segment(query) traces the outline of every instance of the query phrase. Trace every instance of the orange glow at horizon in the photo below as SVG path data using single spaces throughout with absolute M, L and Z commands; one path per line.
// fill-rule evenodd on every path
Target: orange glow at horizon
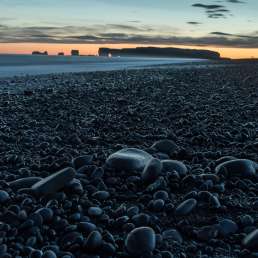
M 31 54 L 32 51 L 47 51 L 51 55 L 55 55 L 59 52 L 63 52 L 67 55 L 70 55 L 70 51 L 73 49 L 78 49 L 82 55 L 97 55 L 99 47 L 120 48 L 131 48 L 139 46 L 147 46 L 149 45 L 137 44 L 109 44 L 105 45 L 97 44 L 54 44 L 32 43 L 0 43 L 0 53 L 7 54 Z M 203 49 L 207 49 L 220 52 L 222 57 L 239 58 L 258 58 L 258 49 L 250 48 L 237 48 L 215 47 L 214 46 L 208 47 L 191 46 L 177 45 L 160 45 L 157 47 L 169 47 L 190 48 Z

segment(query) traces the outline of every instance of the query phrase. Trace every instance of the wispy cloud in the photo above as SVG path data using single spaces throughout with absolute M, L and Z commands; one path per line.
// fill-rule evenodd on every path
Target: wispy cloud
M 165 45 L 176 44 L 181 45 L 204 46 L 239 47 L 237 48 L 258 48 L 258 38 L 257 31 L 249 35 L 234 34 L 221 32 L 212 32 L 208 35 L 201 37 L 193 37 L 181 36 L 175 32 L 167 33 L 158 33 L 158 28 L 151 28 L 148 26 L 133 26 L 117 24 L 110 24 L 108 25 L 98 25 L 86 27 L 67 26 L 61 27 L 46 27 L 42 26 L 34 27 L 12 27 L 4 25 L 0 25 L 0 42 L 5 43 L 16 43 L 27 42 L 44 43 L 85 44 L 111 44 L 128 43 L 137 44 L 160 45 Z
M 232 15 L 230 9 L 223 4 L 244 4 L 248 3 L 246 1 L 238 0 L 219 0 L 216 2 L 220 4 L 208 4 L 198 3 L 192 4 L 192 8 L 193 7 L 204 9 L 209 19 L 210 18 L 226 18 L 230 15 Z
M 246 2 L 239 0 L 224 0 L 229 3 L 241 4 L 246 3 Z
M 209 19 L 210 18 L 214 18 L 212 19 L 219 18 L 227 18 L 227 13 L 230 13 L 230 10 L 225 7 L 224 5 L 212 4 L 208 4 L 196 3 L 191 6 L 193 7 L 200 8 L 204 9 Z
M 195 25 L 201 25 L 202 23 L 194 21 L 188 21 L 187 24 L 193 25 L 197 26 Z
M 255 32 L 251 35 L 247 35 L 235 34 L 230 33 L 218 32 L 212 32 L 210 33 L 211 35 L 224 36 L 232 38 L 242 38 L 253 39 L 258 40 L 258 37 L 257 32 Z

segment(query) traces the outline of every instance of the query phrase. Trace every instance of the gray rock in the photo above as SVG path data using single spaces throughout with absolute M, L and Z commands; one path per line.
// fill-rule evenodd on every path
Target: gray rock
M 127 211 L 127 215 L 130 217 L 132 217 L 138 214 L 139 214 L 139 207 L 135 206 L 130 207 Z
M 228 161 L 237 160 L 237 158 L 232 156 L 224 156 L 220 158 L 215 161 L 216 165 L 218 165 L 224 163 Z
M 101 208 L 97 207 L 90 207 L 88 210 L 88 214 L 93 217 L 98 217 L 102 215 L 103 214 L 103 210 Z
M 175 229 L 167 229 L 169 230 L 165 230 L 162 234 L 163 238 L 166 240 L 171 240 L 179 243 L 182 244 L 183 240 L 183 239 L 180 233 Z
M 253 161 L 245 159 L 237 159 L 235 160 L 227 161 L 218 165 L 215 169 L 215 171 L 217 174 L 221 174 L 227 177 L 239 177 L 246 178 L 255 176 L 256 172 L 256 165 Z
M 40 177 L 25 177 L 27 178 L 22 178 L 15 180 L 11 182 L 9 182 L 10 187 L 15 190 L 21 189 L 24 188 L 29 188 L 33 185 L 43 179 Z
M 42 256 L 42 258 L 57 258 L 56 254 L 51 250 L 47 250 L 49 251 L 45 251 Z
M 162 172 L 173 172 L 174 170 L 182 177 L 183 177 L 187 174 L 188 170 L 187 168 L 182 162 L 174 160 L 165 160 L 161 161 L 163 168 L 162 167 Z
M 78 226 L 81 231 L 86 233 L 88 236 L 93 230 L 94 232 L 97 228 L 95 224 L 88 222 L 80 222 Z
M 160 191 L 155 192 L 153 196 L 154 199 L 161 199 L 165 200 L 169 199 L 169 196 L 167 192 L 163 190 L 158 190 Z
M 3 204 L 9 201 L 10 200 L 10 196 L 9 195 L 6 191 L 2 190 L 0 190 L 0 204 Z
M 217 237 L 219 232 L 217 226 L 211 225 L 213 226 L 205 226 L 200 228 L 196 231 L 196 235 L 199 240 L 204 241 L 209 241 Z
M 158 178 L 162 170 L 162 164 L 160 160 L 154 158 L 150 160 L 149 161 L 146 165 L 141 175 L 144 182 L 152 183 L 153 182 Z
M 247 226 L 252 226 L 254 224 L 254 220 L 253 217 L 249 216 L 251 215 L 245 214 L 241 216 L 240 217 L 240 221 L 242 225 L 242 226 L 246 227 Z
M 178 205 L 175 211 L 175 215 L 179 216 L 183 216 L 187 215 L 192 212 L 192 210 L 196 207 L 197 203 L 197 201 L 195 199 L 191 198 L 192 199 L 188 199 Z
M 109 192 L 105 191 L 98 191 L 94 193 L 93 192 L 92 196 L 94 199 L 101 200 L 105 200 L 109 198 L 110 196 Z
M 37 196 L 38 195 L 46 195 L 55 193 L 62 189 L 66 184 L 74 178 L 75 174 L 75 170 L 72 168 L 68 167 L 43 179 L 32 186 L 31 188 Z
M 46 207 L 38 209 L 35 213 L 38 214 L 40 214 L 45 222 L 50 222 L 52 219 L 54 215 L 54 213 L 52 209 L 50 208 L 44 208 Z
M 215 208 L 217 209 L 221 207 L 220 201 L 219 200 L 215 195 L 211 194 L 211 195 L 208 202 L 209 202 L 210 209 L 211 208 Z
M 253 249 L 257 251 L 258 251 L 258 229 L 257 229 L 253 231 L 246 236 L 243 240 L 243 242 L 242 242 L 245 247 L 249 249 Z
M 219 232 L 223 237 L 227 237 L 237 232 L 238 230 L 239 229 L 237 224 L 233 221 L 229 219 L 222 219 L 224 220 L 220 221 L 218 225 L 219 225 Z
M 107 166 L 114 169 L 119 171 L 120 170 L 131 171 L 135 170 L 139 171 L 143 170 L 146 165 L 152 157 L 150 154 L 144 151 L 134 148 L 125 148 L 116 152 L 109 156 L 106 162 Z
M 131 231 L 128 235 L 125 241 L 125 245 L 127 250 L 131 255 L 139 257 L 139 256 L 150 253 L 151 252 L 155 249 L 156 245 L 156 239 L 154 230 L 148 227 L 139 227 L 141 228 L 136 228 Z
M 178 149 L 178 147 L 175 142 L 172 141 L 167 139 L 163 139 L 165 140 L 161 140 L 154 143 L 151 147 L 152 148 L 168 155 L 172 154 L 174 152 Z
M 84 244 L 84 248 L 88 251 L 92 251 L 96 250 L 101 246 L 102 242 L 102 235 L 97 231 L 92 231 L 87 238 Z
M 154 200 L 153 203 L 153 210 L 156 212 L 158 212 L 162 211 L 163 207 L 164 209 L 165 201 L 161 199 L 156 199 L 158 200 Z
M 91 165 L 93 160 L 93 155 L 83 155 L 85 156 L 80 156 L 73 159 L 72 162 L 73 167 L 77 170 L 78 169 L 86 165 Z

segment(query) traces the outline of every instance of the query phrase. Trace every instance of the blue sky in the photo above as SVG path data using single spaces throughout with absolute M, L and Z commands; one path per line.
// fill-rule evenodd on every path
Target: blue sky
M 231 47 L 242 48 L 258 48 L 258 0 L 150 0 L 44 0 L 0 0 L 0 43 L 22 43 L 27 42 L 50 43 L 79 43 L 93 43 L 97 44 L 110 43 L 126 43 L 143 44 L 147 43 L 151 45 L 166 44 Z

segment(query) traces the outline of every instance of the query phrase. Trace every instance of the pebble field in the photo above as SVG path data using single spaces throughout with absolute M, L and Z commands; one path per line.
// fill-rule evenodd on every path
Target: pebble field
M 240 63 L 231 65 L 201 67 L 189 67 L 184 69 L 158 68 L 136 70 L 33 76 L 0 79 L 0 258 L 129 258 L 183 258 L 258 257 L 258 151 L 258 63 Z

